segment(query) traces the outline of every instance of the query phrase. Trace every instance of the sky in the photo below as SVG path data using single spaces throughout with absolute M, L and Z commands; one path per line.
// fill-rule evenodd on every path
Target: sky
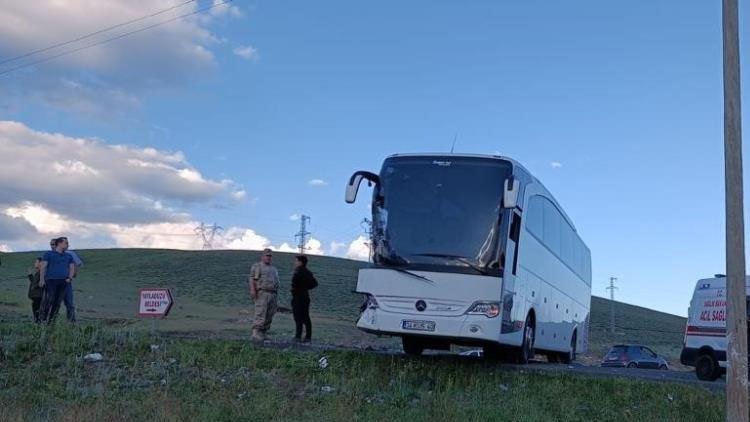
M 200 222 L 220 224 L 226 231 L 213 242 L 216 248 L 292 250 L 301 213 L 311 216 L 310 252 L 362 259 L 368 256 L 360 221 L 369 215 L 367 199 L 350 206 L 343 202 L 344 185 L 354 170 L 378 170 L 384 158 L 393 153 L 449 151 L 455 137 L 456 152 L 507 155 L 520 161 L 548 187 L 568 213 L 592 252 L 593 294 L 605 296 L 610 276 L 618 277 L 617 300 L 685 316 L 695 281 L 724 271 L 721 1 L 541 2 L 453 1 L 309 2 L 239 0 L 110 42 L 6 73 L 9 69 L 205 8 L 211 1 L 157 0 L 43 0 L 31 2 L 0 1 L 0 251 L 41 250 L 53 235 L 68 234 L 74 247 L 166 247 L 198 249 L 203 245 L 193 230 Z M 14 57 L 175 6 L 173 10 L 78 42 L 12 61 Z M 748 11 L 743 3 L 740 12 L 742 66 L 748 70 Z

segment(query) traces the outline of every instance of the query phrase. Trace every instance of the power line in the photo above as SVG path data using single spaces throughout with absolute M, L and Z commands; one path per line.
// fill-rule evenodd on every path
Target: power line
M 303 214 L 300 218 L 300 231 L 294 236 L 299 239 L 298 243 L 298 247 L 300 254 L 304 254 L 307 247 L 308 240 L 311 234 L 307 229 L 307 225 L 310 221 L 310 217 Z
M 610 318 L 611 316 L 610 326 L 611 334 L 615 335 L 615 306 L 614 293 L 617 288 L 614 284 L 618 279 L 615 277 L 610 277 L 610 285 L 605 289 L 610 290 L 610 299 L 611 313 Z
M 73 39 L 28 52 L 11 58 L 0 61 L 0 65 L 8 63 L 22 59 L 57 48 L 78 42 L 106 32 L 154 17 L 179 8 L 198 0 L 189 0 L 180 4 L 137 18 L 92 32 Z
M 114 41 L 142 32 L 194 15 L 201 13 L 219 6 L 225 5 L 235 0 L 226 0 L 219 3 L 214 3 L 210 6 L 205 7 L 194 11 L 190 13 L 185 14 L 163 21 L 135 30 L 130 31 L 116 36 L 92 43 L 84 46 L 69 50 L 50 56 L 23 64 L 15 67 L 10 68 L 0 72 L 0 77 L 13 72 L 28 67 L 53 60 L 57 58 L 78 52 L 90 48 Z
M 220 235 L 224 231 L 223 227 L 219 226 L 215 223 L 210 226 L 206 226 L 202 221 L 199 226 L 195 228 L 195 233 L 199 235 L 203 242 L 203 250 L 211 250 L 213 241 L 216 235 Z

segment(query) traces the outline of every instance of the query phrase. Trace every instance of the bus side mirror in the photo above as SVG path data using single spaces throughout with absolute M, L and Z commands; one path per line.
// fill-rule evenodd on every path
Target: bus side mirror
M 520 184 L 517 178 L 511 177 L 506 180 L 504 186 L 503 207 L 506 209 L 514 209 L 517 207 L 518 195 Z
M 346 188 L 345 199 L 346 203 L 353 204 L 356 200 L 357 196 L 359 187 L 363 178 L 363 176 L 359 174 L 355 174 L 350 180 Z
M 365 171 L 359 171 L 354 173 L 350 179 L 348 184 L 346 188 L 345 197 L 346 203 L 353 204 L 356 200 L 357 196 L 360 185 L 363 179 L 367 179 L 370 184 L 374 183 L 374 184 L 378 185 L 380 181 L 379 176 L 373 173 Z

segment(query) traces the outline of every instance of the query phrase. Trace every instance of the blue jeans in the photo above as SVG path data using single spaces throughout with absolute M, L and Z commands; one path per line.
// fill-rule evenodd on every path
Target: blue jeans
M 68 283 L 63 279 L 47 279 L 45 287 L 45 296 L 43 308 L 43 320 L 50 323 L 55 319 L 65 295 L 65 290 Z
M 64 303 L 66 308 L 66 312 L 68 321 L 72 322 L 76 322 L 75 310 L 73 296 L 73 286 L 72 282 L 70 283 L 66 283 L 64 295 Z

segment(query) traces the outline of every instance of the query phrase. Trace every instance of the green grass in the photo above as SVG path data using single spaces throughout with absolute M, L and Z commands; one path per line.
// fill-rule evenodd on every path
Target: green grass
M 19 323 L 0 324 L 0 421 L 33 420 L 296 420 L 304 421 L 395 420 L 428 421 L 461 420 L 589 420 L 722 421 L 724 396 L 710 393 L 697 387 L 552 374 L 538 374 L 499 367 L 481 360 L 425 358 L 419 359 L 350 352 L 324 352 L 331 365 L 323 370 L 318 364 L 321 353 L 257 349 L 246 341 L 218 339 L 185 340 L 172 337 L 154 337 L 128 326 L 110 326 L 95 322 L 72 326 L 64 324 L 48 327 Z M 102 363 L 84 363 L 82 355 L 98 351 L 106 357 Z
M 124 320 L 136 327 L 147 328 L 149 323 L 138 322 L 135 316 L 137 308 L 137 289 L 141 287 L 170 287 L 177 303 L 168 319 L 160 322 L 159 329 L 167 331 L 191 332 L 218 337 L 248 336 L 252 317 L 252 307 L 247 293 L 246 278 L 250 265 L 259 259 L 258 252 L 238 251 L 193 251 L 116 249 L 79 251 L 86 264 L 79 279 L 75 282 L 76 298 L 80 317 L 116 322 Z M 398 340 L 377 337 L 362 333 L 354 327 L 362 297 L 351 292 L 356 288 L 357 272 L 365 263 L 328 257 L 311 257 L 310 266 L 321 284 L 313 293 L 312 314 L 316 340 L 342 345 L 369 345 L 377 347 L 398 347 Z M 592 303 L 589 362 L 599 360 L 611 344 L 631 342 L 647 344 L 676 363 L 681 347 L 685 318 L 616 302 L 617 328 L 615 335 L 609 334 L 609 300 L 593 297 Z M 28 317 L 29 302 L 25 297 L 27 284 L 25 280 L 0 281 L 0 317 Z M 0 280 L 21 276 L 36 254 L 32 253 L 3 254 L 3 263 L 0 267 Z M 275 258 L 282 280 L 280 304 L 289 308 L 290 295 L 288 291 L 291 275 L 293 255 L 276 253 Z M 293 323 L 290 313 L 281 313 L 275 318 L 271 334 L 277 337 L 292 337 Z

